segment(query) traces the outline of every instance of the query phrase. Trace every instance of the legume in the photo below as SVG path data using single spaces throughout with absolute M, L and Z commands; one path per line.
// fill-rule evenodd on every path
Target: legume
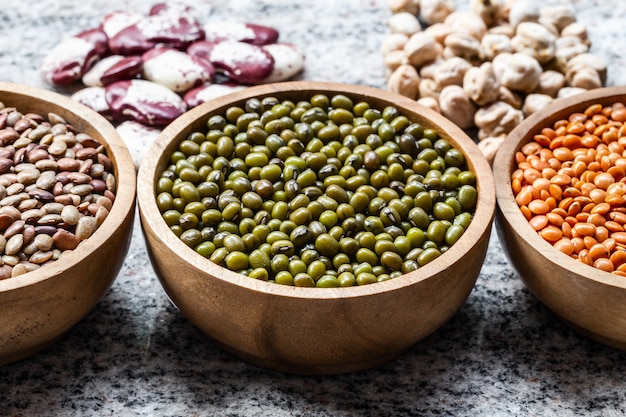
M 79 132 L 59 115 L 50 112 L 47 116 L 33 113 L 24 114 L 15 108 L 0 104 L 0 280 L 17 276 L 37 269 L 59 259 L 68 251 L 74 250 L 82 241 L 90 237 L 107 216 L 115 198 L 115 179 L 110 161 L 103 146 L 87 134 Z
M 590 106 L 580 113 L 574 113 L 548 127 L 543 128 L 540 133 L 534 136 L 534 140 L 524 145 L 515 155 L 517 168 L 512 174 L 512 188 L 517 204 L 533 229 L 556 248 L 573 258 L 602 270 L 622 276 L 626 276 L 626 157 L 626 106 L 620 102 L 607 106 L 596 104 Z
M 340 287 L 368 284 L 394 278 L 414 270 L 437 258 L 459 239 L 469 224 L 477 203 L 476 176 L 468 170 L 464 155 L 435 131 L 409 121 L 393 106 L 375 110 L 366 102 L 354 103 L 348 96 L 316 94 L 307 101 L 293 102 L 274 98 L 250 99 L 241 106 L 232 106 L 221 115 L 210 116 L 206 132 L 193 132 L 170 156 L 170 164 L 161 175 L 156 186 L 157 205 L 170 229 L 199 254 L 218 264 L 250 277 L 294 286 Z

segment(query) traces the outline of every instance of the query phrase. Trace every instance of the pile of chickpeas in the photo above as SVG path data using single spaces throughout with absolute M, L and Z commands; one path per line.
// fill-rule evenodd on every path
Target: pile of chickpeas
M 548 4 L 538 1 L 516 0 L 470 0 L 462 2 L 451 0 L 386 0 L 392 14 L 387 22 L 389 32 L 382 43 L 381 48 L 387 72 L 387 86 L 389 90 L 406 96 L 442 114 L 474 137 L 485 156 L 491 162 L 508 134 L 525 118 L 545 107 L 556 99 L 567 97 L 604 86 L 607 79 L 607 64 L 605 59 L 592 52 L 590 39 L 585 24 L 578 20 L 574 8 L 569 4 Z
M 525 217 L 540 236 L 564 253 L 586 264 L 617 275 L 626 276 L 626 152 L 626 106 L 619 102 L 606 106 L 597 103 L 588 107 L 582 112 L 571 114 L 567 117 L 542 130 L 516 154 L 517 169 L 512 173 L 512 186 L 516 201 Z
M 157 183 L 157 205 L 170 229 L 199 254 L 220 265 L 253 278 L 288 285 L 314 287 L 344 287 L 385 281 L 415 270 L 438 257 L 460 238 L 470 223 L 477 203 L 476 175 L 468 169 L 463 153 L 435 131 L 411 121 L 392 105 L 378 109 L 363 101 L 356 102 L 344 94 L 313 94 L 310 99 L 296 102 L 268 97 L 251 99 L 208 118 L 205 131 L 191 133 L 170 156 L 171 165 L 163 171 Z

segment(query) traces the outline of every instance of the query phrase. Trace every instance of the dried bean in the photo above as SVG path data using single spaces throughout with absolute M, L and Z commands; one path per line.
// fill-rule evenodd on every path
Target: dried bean
M 61 250 L 72 250 L 76 248 L 81 241 L 72 233 L 66 230 L 62 229 L 58 229 L 52 237 L 55 247 Z
M 94 193 L 100 194 L 103 193 L 106 188 L 107 190 L 107 186 L 105 182 L 99 179 L 92 179 L 89 181 L 89 185 L 91 185 Z
M 62 204 L 57 202 L 51 202 L 42 206 L 41 208 L 44 214 L 61 214 L 65 206 L 65 205 Z
M 97 226 L 95 217 L 84 216 L 80 218 L 76 226 L 76 237 L 81 241 L 86 239 L 92 235 L 95 230 Z
M 4 265 L 0 266 L 0 280 L 7 279 L 12 277 L 12 267 L 8 265 Z
M 96 201 L 96 205 L 97 204 L 103 207 L 107 210 L 110 211 L 112 207 L 112 201 L 106 197 L 104 196 L 99 196 Z
M 16 255 L 22 248 L 24 241 L 23 235 L 18 233 L 10 237 L 7 241 L 5 249 L 5 255 Z
M 81 162 L 75 159 L 70 158 L 66 157 L 62 157 L 57 161 L 59 170 L 62 171 L 76 171 L 80 168 L 81 164 Z
M 37 224 L 42 225 L 56 225 L 62 222 L 61 216 L 58 214 L 44 214 L 37 222 Z
M 38 251 L 38 249 L 34 243 L 34 242 L 29 243 L 31 244 L 26 245 L 22 248 L 22 252 L 26 255 L 29 256 Z
M 79 173 L 85 174 L 89 172 L 93 164 L 93 160 L 91 159 L 86 159 L 88 160 L 84 160 L 81 164 L 81 166 L 79 169 Z
M 4 265 L 6 265 L 12 267 L 18 264 L 20 260 L 18 256 L 12 255 L 8 255 L 4 254 L 1 259 Z
M 76 225 L 80 218 L 80 214 L 78 210 L 75 206 L 69 205 L 65 205 L 61 212 L 61 218 L 63 222 L 69 225 Z
M 67 149 L 67 145 L 64 141 L 58 140 L 54 140 L 51 144 L 48 149 L 49 154 L 55 156 L 59 156 L 64 155 Z
M 46 203 L 54 200 L 54 195 L 48 191 L 43 190 L 38 188 L 28 192 L 28 195 L 33 199 L 29 200 L 35 206 L 40 202 Z M 33 206 L 28 208 L 34 208 Z M 22 206 L 19 207 L 22 209 Z
M 54 168 L 51 170 L 46 170 L 42 172 L 40 176 L 35 183 L 38 188 L 42 190 L 50 190 L 57 182 L 55 173 Z
M 27 223 L 35 223 L 44 215 L 41 209 L 33 208 L 34 209 L 27 210 L 23 212 L 22 211 L 21 218 L 22 220 Z
M 25 188 L 24 184 L 22 183 L 14 183 L 7 187 L 6 186 L 6 191 L 7 195 L 11 196 L 16 195 L 22 192 Z
M 33 271 L 39 268 L 39 267 L 40 266 L 30 262 L 21 262 L 19 263 L 13 267 L 12 271 L 11 276 L 14 277 Z
M 67 175 L 67 179 L 73 183 L 78 184 L 84 184 L 89 183 L 92 179 L 89 175 L 79 172 L 72 172 Z
M 107 175 L 105 180 L 106 188 L 109 191 L 114 191 L 116 188 L 116 180 L 114 176 L 115 175 L 110 174 L 108 175 Z
M 40 234 L 35 237 L 33 244 L 40 250 L 45 251 L 52 249 L 54 243 L 52 238 L 50 235 L 46 234 Z
M 52 255 L 52 251 L 37 251 L 30 256 L 29 261 L 35 264 L 41 264 L 51 259 Z
M 72 186 L 69 190 L 70 193 L 76 195 L 82 196 L 86 196 L 90 194 L 93 190 L 92 186 L 88 184 L 79 184 L 81 185 Z
M 106 207 L 102 206 L 100 206 L 96 212 L 94 216 L 96 220 L 96 225 L 99 226 L 102 224 L 108 215 L 109 211 Z

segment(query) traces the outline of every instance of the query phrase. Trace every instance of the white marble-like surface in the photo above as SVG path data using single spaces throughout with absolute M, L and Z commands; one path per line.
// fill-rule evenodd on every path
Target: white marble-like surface
M 0 416 L 364 416 L 589 416 L 606 417 L 626 415 L 626 354 L 584 338 L 566 326 L 529 294 L 503 254 L 495 233 L 475 288 L 464 306 L 447 324 L 394 361 L 371 370 L 346 375 L 323 377 L 304 377 L 275 373 L 247 364 L 222 351 L 180 315 L 170 304 L 150 267 L 139 225 L 136 221 L 130 252 L 119 277 L 95 310 L 51 348 L 21 362 L 0 367 Z M 385 20 L 390 16 L 384 0 L 290 0 L 229 0 L 192 2 L 207 20 L 234 16 L 279 28 L 282 39 L 300 44 L 307 56 L 306 69 L 300 79 L 361 84 L 385 88 L 384 69 L 378 47 L 386 33 Z M 104 12 L 125 8 L 145 12 L 148 3 L 138 0 L 47 0 L 15 2 L 0 0 L 0 80 L 46 87 L 37 74 L 41 57 L 63 37 L 93 26 Z M 593 45 L 591 49 L 609 62 L 609 85 L 626 85 L 624 53 L 626 6 L 622 0 L 575 0 L 568 2 L 575 7 L 578 20 L 587 24 Z

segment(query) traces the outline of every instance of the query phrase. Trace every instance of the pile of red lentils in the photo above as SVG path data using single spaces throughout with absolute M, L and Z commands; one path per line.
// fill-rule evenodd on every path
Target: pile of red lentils
M 540 236 L 562 252 L 584 263 L 617 275 L 626 276 L 626 124 L 626 107 L 622 102 L 607 106 L 593 104 L 581 113 L 571 113 L 567 119 L 558 120 L 552 127 L 546 127 L 515 154 L 517 168 L 512 174 L 512 189 L 517 203 L 525 217 Z

